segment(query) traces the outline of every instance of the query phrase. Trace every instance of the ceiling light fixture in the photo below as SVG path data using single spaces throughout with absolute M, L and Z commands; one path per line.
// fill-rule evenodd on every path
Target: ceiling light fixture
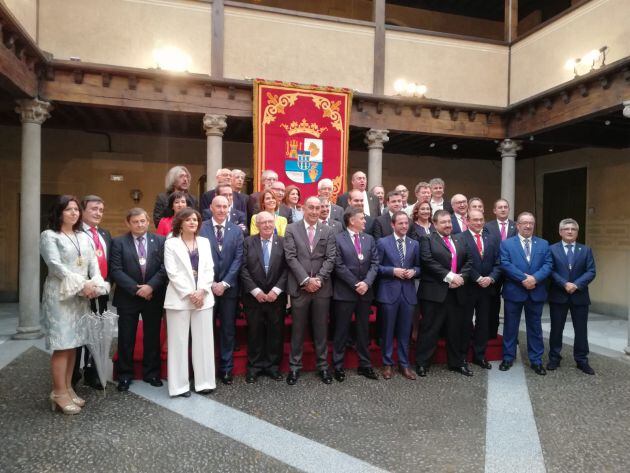
M 417 84 L 413 82 L 409 82 L 405 79 L 400 78 L 396 80 L 393 85 L 394 90 L 397 95 L 412 97 L 424 98 L 427 91 L 426 85 L 421 84 Z

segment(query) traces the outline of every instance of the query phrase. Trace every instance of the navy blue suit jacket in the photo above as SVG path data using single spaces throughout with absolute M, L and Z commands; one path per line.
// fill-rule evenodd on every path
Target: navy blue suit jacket
M 417 298 L 414 280 L 412 279 L 403 280 L 394 276 L 394 269 L 401 267 L 399 254 L 395 234 L 379 239 L 376 243 L 379 259 L 379 264 L 378 273 L 380 277 L 378 286 L 376 298 L 378 302 L 391 304 L 403 297 L 408 304 L 417 304 Z M 420 278 L 420 251 L 418 242 L 405 236 L 406 251 L 404 261 L 403 268 L 416 270 L 414 278 Z
M 201 225 L 200 236 L 207 238 L 210 242 L 214 267 L 214 278 L 215 282 L 220 282 L 224 281 L 230 286 L 224 293 L 222 297 L 229 298 L 236 298 L 239 294 L 239 276 L 240 268 L 243 262 L 243 249 L 244 239 L 242 230 L 237 225 L 226 221 L 225 224 L 222 249 L 219 252 L 219 247 L 216 239 L 215 230 L 212 225 L 212 220 L 207 220 Z
M 132 234 L 127 233 L 112 240 L 112 244 L 109 259 L 109 275 L 112 281 L 116 283 L 116 287 L 113 300 L 113 305 L 118 308 L 132 311 L 139 310 L 148 303 L 156 304 L 162 307 L 168 278 L 163 262 L 165 237 L 151 233 L 146 233 L 146 245 L 147 261 L 144 279 L 143 278 L 137 252 Z M 152 299 L 148 301 L 136 295 L 138 285 L 147 284 L 153 288 L 154 293 Z
M 354 243 L 347 231 L 342 231 L 336 235 L 336 256 L 333 285 L 333 299 L 341 301 L 355 301 L 359 300 L 370 301 L 374 299 L 373 286 L 378 273 L 379 259 L 375 241 L 372 236 L 361 232 L 359 236 L 363 258 L 359 259 Z M 355 291 L 355 285 L 359 282 L 364 282 L 370 287 L 362 297 Z
M 484 248 L 483 257 L 479 252 L 475 239 L 470 231 L 466 231 L 461 234 L 468 248 L 472 258 L 472 264 L 470 274 L 470 281 L 466 286 L 470 288 L 481 288 L 476 282 L 478 278 L 488 276 L 494 280 L 495 284 L 488 286 L 489 292 L 494 293 L 496 283 L 499 279 L 501 274 L 500 263 L 499 243 L 492 237 L 486 233 L 482 233 L 483 247 Z
M 551 285 L 549 291 L 549 302 L 558 303 L 572 303 L 578 305 L 590 305 L 590 299 L 588 286 L 596 275 L 596 270 L 591 248 L 576 242 L 574 249 L 574 266 L 570 269 L 562 241 L 550 246 L 550 249 L 553 260 L 553 267 L 551 275 Z M 564 286 L 568 282 L 575 283 L 578 288 L 572 295 L 565 291 Z
M 544 302 L 547 298 L 546 280 L 551 274 L 553 262 L 548 243 L 546 240 L 536 237 L 531 237 L 531 252 L 530 263 L 528 263 L 518 235 L 501 242 L 500 250 L 501 269 L 505 277 L 503 288 L 503 295 L 504 299 L 516 302 L 524 302 L 529 298 L 535 302 Z M 522 281 L 526 278 L 526 274 L 533 275 L 537 282 L 534 289 L 528 290 L 522 285 Z
M 495 219 L 485 223 L 484 227 L 484 231 L 487 231 L 489 235 L 496 239 L 500 244 L 501 240 L 501 235 L 498 221 Z M 509 238 L 517 235 L 516 223 L 512 220 L 508 220 L 508 223 L 506 229 L 507 238 Z
M 247 212 L 247 207 L 248 197 L 246 194 L 242 194 L 238 192 L 233 192 L 233 202 L 232 207 L 246 214 Z M 216 189 L 212 189 L 202 194 L 199 205 L 199 209 L 203 216 L 205 211 L 208 210 L 212 201 L 216 195 Z
M 457 234 L 462 232 L 463 231 L 455 214 L 453 212 L 451 216 L 452 226 L 452 230 L 451 235 Z

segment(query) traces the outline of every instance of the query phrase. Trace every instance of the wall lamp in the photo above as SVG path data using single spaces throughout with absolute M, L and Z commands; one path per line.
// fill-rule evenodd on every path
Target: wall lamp
M 413 82 L 409 82 L 404 79 L 398 79 L 393 83 L 394 90 L 397 95 L 412 97 L 419 97 L 424 98 L 427 91 L 426 85 L 418 84 Z
M 572 70 L 574 74 L 574 78 L 600 68 L 604 66 L 608 49 L 607 45 L 600 48 L 592 50 L 583 56 L 578 58 L 570 59 L 565 63 L 565 69 Z

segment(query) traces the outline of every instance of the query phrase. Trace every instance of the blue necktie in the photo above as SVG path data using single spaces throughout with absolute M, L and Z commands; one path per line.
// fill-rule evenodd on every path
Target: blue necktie
M 529 261 L 531 255 L 530 248 L 530 244 L 529 239 L 525 239 L 524 249 L 526 257 L 528 260 Z
M 573 266 L 574 262 L 574 257 L 573 244 L 569 244 L 568 246 L 567 244 L 567 257 L 569 265 L 569 269 L 571 270 Z
M 263 239 L 263 260 L 265 273 L 267 273 L 269 268 L 270 255 L 269 246 L 269 240 Z
M 400 238 L 398 239 L 397 240 L 398 244 L 397 245 L 400 258 L 400 261 L 401 267 L 404 267 L 404 255 L 403 240 L 404 239 Z

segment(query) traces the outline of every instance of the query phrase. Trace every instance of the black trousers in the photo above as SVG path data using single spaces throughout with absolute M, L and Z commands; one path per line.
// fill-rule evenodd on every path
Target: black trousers
M 436 348 L 441 328 L 446 324 L 447 338 L 447 363 L 450 368 L 458 368 L 462 366 L 464 357 L 462 353 L 462 338 L 465 334 L 467 324 L 463 323 L 464 315 L 464 305 L 460 304 L 454 290 L 449 290 L 445 302 L 437 302 L 422 300 L 421 304 L 423 317 L 420 323 L 416 353 L 416 366 L 429 366 Z
M 502 285 L 500 282 L 495 284 L 496 293 L 490 296 L 489 300 L 488 319 L 488 339 L 496 339 L 498 335 L 498 330 L 500 323 L 501 299 L 502 301 L 501 292 Z
M 488 324 L 490 306 L 494 294 L 490 294 L 486 288 L 476 287 L 469 292 L 469 299 L 465 307 L 464 314 L 464 320 L 465 328 L 462 334 L 462 353 L 465 358 L 472 338 L 474 358 L 480 360 L 485 359 L 486 350 L 488 341 L 489 322 Z M 473 326 L 473 314 L 475 318 L 474 329 Z
M 291 298 L 292 329 L 291 336 L 291 351 L 289 360 L 290 370 L 300 370 L 302 367 L 302 361 L 304 338 L 310 320 L 312 323 L 312 336 L 316 354 L 318 370 L 323 370 L 328 368 L 327 354 L 328 350 L 327 340 L 328 318 L 330 302 L 330 298 L 326 297 L 316 297 L 302 290 L 299 295 Z
M 356 320 L 356 348 L 360 361 L 360 367 L 372 367 L 369 352 L 369 327 L 370 301 L 359 301 L 333 301 L 333 309 L 334 327 L 335 327 L 333 343 L 333 364 L 335 369 L 342 369 L 343 365 L 349 333 L 351 329 L 353 312 L 355 314 Z
M 162 313 L 162 307 L 155 304 L 148 304 L 140 310 L 130 310 L 118 306 L 118 327 L 119 331 L 118 338 L 118 360 L 117 364 L 119 380 L 133 378 L 133 355 L 135 344 L 138 321 L 141 314 L 143 322 L 143 378 L 160 378 L 161 359 L 160 354 L 160 333 Z
M 253 296 L 245 295 L 244 306 L 247 316 L 247 350 L 248 362 L 247 371 L 255 375 L 263 371 L 270 372 L 278 371 L 282 360 L 283 350 L 283 339 L 284 319 L 286 303 L 286 297 L 281 296 L 272 303 L 259 303 Z
M 95 378 L 97 375 L 92 356 L 87 347 L 87 346 L 76 347 L 76 355 L 75 364 L 73 372 L 73 379 L 78 381 L 81 377 L 80 365 L 83 358 L 84 366 L 83 375 L 87 377 L 91 377 Z M 95 313 L 102 314 L 107 310 L 109 299 L 109 295 L 104 295 L 90 300 L 91 311 Z

